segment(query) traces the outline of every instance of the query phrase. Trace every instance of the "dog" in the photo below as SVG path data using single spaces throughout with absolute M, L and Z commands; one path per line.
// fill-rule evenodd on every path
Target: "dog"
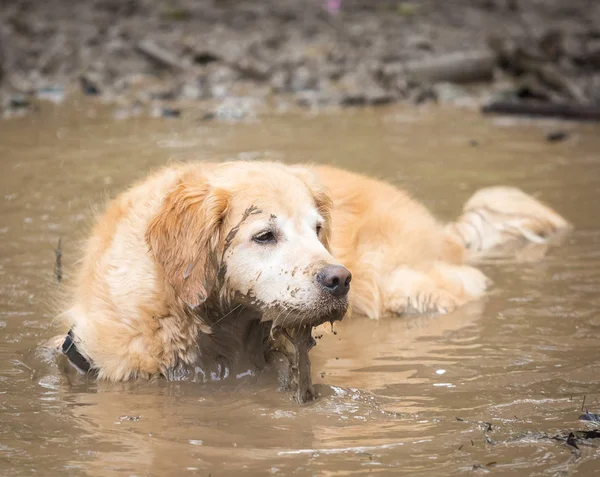
M 170 379 L 220 379 L 266 366 L 281 346 L 272 330 L 308 326 L 341 320 L 349 309 L 376 319 L 386 314 L 448 312 L 483 295 L 489 280 L 467 261 L 514 239 L 543 242 L 570 226 L 560 215 L 516 189 L 499 188 L 480 191 L 466 205 L 463 215 L 451 225 L 438 222 L 424 206 L 390 184 L 327 166 L 288 165 L 258 162 L 190 163 L 168 166 L 136 184 L 112 201 L 96 222 L 88 238 L 63 317 L 69 330 L 61 349 L 72 365 L 83 373 L 92 371 L 101 379 L 116 381 L 164 376 Z

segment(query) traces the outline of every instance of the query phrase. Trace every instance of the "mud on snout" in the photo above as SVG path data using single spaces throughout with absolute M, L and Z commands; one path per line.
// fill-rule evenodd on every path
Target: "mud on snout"
M 305 291 L 299 286 L 289 289 L 289 300 L 283 300 L 264 306 L 262 321 L 271 321 L 273 328 L 290 329 L 297 329 L 301 327 L 315 327 L 327 322 L 341 321 L 345 315 L 348 308 L 348 296 L 352 276 L 350 271 L 341 265 L 320 263 L 308 271 L 307 275 L 311 277 L 311 282 Z

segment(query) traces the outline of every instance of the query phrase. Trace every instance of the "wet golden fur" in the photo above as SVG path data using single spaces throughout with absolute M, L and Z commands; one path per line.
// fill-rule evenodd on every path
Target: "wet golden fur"
M 206 354 L 226 355 L 222 348 L 233 347 L 229 354 L 243 360 L 240 349 L 251 346 L 244 342 L 253 332 L 262 347 L 264 331 L 255 331 L 252 323 L 293 319 L 316 325 L 346 307 L 321 295 L 313 283 L 317 268 L 327 263 L 341 263 L 354 274 L 349 297 L 353 311 L 376 319 L 387 313 L 426 312 L 445 313 L 484 295 L 488 281 L 481 272 L 467 263 L 470 257 L 517 237 L 536 241 L 569 226 L 561 217 L 529 196 L 513 189 L 479 191 L 456 222 L 447 226 L 434 218 L 425 207 L 394 186 L 364 176 L 324 166 L 293 167 L 270 163 L 237 163 L 221 164 L 196 163 L 166 167 L 115 198 L 99 218 L 88 239 L 68 310 L 64 314 L 67 324 L 74 329 L 80 351 L 92 361 L 100 377 L 115 380 L 166 375 L 182 364 L 193 366 Z M 290 236 L 275 260 L 263 249 L 249 246 L 249 235 L 268 214 L 284 221 Z M 315 220 L 323 226 L 315 235 Z M 220 343 L 228 332 L 229 345 Z M 519 217 L 518 209 L 528 212 Z
M 451 224 L 442 224 L 422 205 L 403 191 L 387 183 L 343 170 L 326 166 L 316 166 L 315 170 L 321 181 L 328 189 L 334 203 L 332 241 L 332 254 L 353 272 L 351 303 L 354 311 L 376 319 L 385 314 L 421 313 L 428 312 L 447 313 L 464 304 L 483 296 L 490 281 L 480 271 L 468 264 L 478 257 L 487 254 L 496 248 L 507 243 L 530 241 L 539 245 L 547 243 L 549 238 L 569 229 L 570 225 L 560 216 L 537 200 L 515 188 L 495 187 L 479 190 L 466 204 L 464 214 Z

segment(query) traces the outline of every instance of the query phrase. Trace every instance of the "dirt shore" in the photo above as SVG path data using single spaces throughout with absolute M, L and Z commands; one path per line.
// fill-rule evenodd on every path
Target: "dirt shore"
M 600 2 L 589 0 L 425 0 L 410 2 L 386 0 L 267 0 L 259 1 L 237 0 L 94 0 L 75 2 L 66 0 L 22 1 L 0 1 L 0 87 L 4 111 L 27 110 L 33 97 L 59 98 L 75 86 L 85 94 L 102 96 L 131 108 L 159 108 L 159 114 L 172 117 L 180 114 L 176 107 L 165 106 L 181 100 L 211 102 L 219 115 L 218 105 L 233 98 L 244 99 L 239 114 L 254 104 L 280 97 L 302 106 L 340 105 L 345 106 L 377 105 L 398 101 L 457 101 L 464 97 L 473 98 L 474 90 L 488 98 L 530 98 L 553 103 L 569 102 L 600 106 Z M 463 85 L 484 85 L 475 90 Z

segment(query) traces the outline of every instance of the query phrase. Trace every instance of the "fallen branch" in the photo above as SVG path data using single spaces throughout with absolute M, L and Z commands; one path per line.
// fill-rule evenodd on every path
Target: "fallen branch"
M 494 68 L 497 62 L 497 55 L 491 51 L 474 51 L 472 52 L 457 52 L 426 59 L 386 65 L 383 70 L 384 75 L 392 76 L 401 74 L 415 81 L 433 83 L 439 82 L 468 83 L 492 79 Z
M 496 101 L 484 106 L 481 111 L 485 114 L 500 114 L 517 115 L 539 117 L 552 117 L 564 119 L 584 121 L 600 121 L 600 106 L 571 103 L 560 104 L 556 103 L 528 102 L 502 101 Z
M 62 273 L 62 255 L 61 242 L 61 238 L 59 237 L 57 248 L 55 250 L 55 258 L 56 256 L 55 265 L 55 273 L 58 283 L 61 283 L 63 274 Z
M 159 46 L 150 40 L 143 40 L 137 44 L 137 49 L 142 53 L 155 62 L 164 67 L 180 70 L 184 70 L 188 68 L 188 65 L 177 56 Z

